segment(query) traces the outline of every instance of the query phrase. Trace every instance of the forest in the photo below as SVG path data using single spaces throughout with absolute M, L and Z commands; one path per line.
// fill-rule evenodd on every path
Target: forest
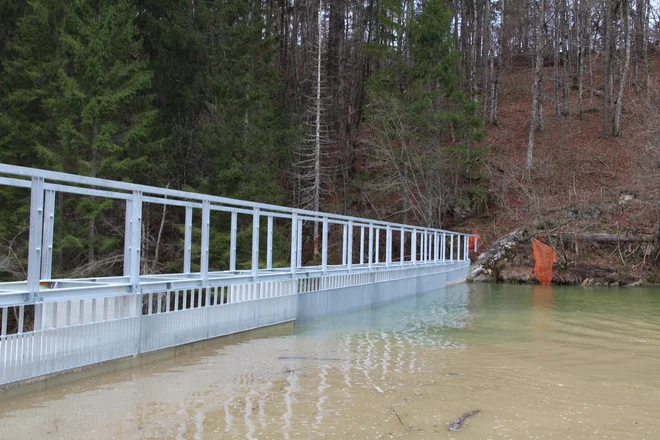
M 0 0 L 0 162 L 304 208 L 438 227 L 480 232 L 486 243 L 518 226 L 555 231 L 570 224 L 574 232 L 604 232 L 654 235 L 646 247 L 618 248 L 617 262 L 645 265 L 658 254 L 660 151 L 658 146 L 657 13 L 649 0 L 292 0 Z M 58 215 L 67 220 L 57 226 L 54 273 L 58 275 L 93 275 L 121 273 L 121 210 L 86 196 L 57 200 Z M 0 279 L 23 278 L 28 205 L 16 190 L 2 187 L 0 191 Z M 181 217 L 154 206 L 143 218 L 144 272 L 163 272 L 181 256 Z M 315 232 L 311 230 L 305 258 L 315 259 Z M 229 239 L 219 232 L 213 239 L 223 242 Z

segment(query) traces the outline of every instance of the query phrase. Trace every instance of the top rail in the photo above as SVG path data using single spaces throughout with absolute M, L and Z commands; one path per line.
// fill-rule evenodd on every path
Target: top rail
M 271 204 L 261 203 L 178 190 L 84 176 L 52 171 L 4 164 L 0 164 L 0 174 L 15 176 L 22 179 L 0 179 L 0 184 L 4 185 L 30 188 L 30 179 L 39 178 L 47 181 L 60 182 L 75 186 L 66 186 L 60 185 L 56 187 L 58 191 L 69 192 L 92 196 L 99 195 L 110 198 L 123 199 L 130 198 L 131 194 L 137 191 L 145 196 L 149 194 L 163 197 L 159 202 L 175 205 L 175 201 L 168 199 L 176 199 L 193 202 L 202 202 L 206 201 L 230 207 L 238 207 L 250 209 L 258 208 L 262 210 L 283 213 L 303 215 L 321 220 L 325 217 L 331 220 L 355 221 L 380 227 L 391 227 L 442 232 L 465 236 L 471 236 L 472 234 L 384 221 L 294 208 Z M 101 194 L 97 188 L 104 188 L 111 191 Z M 186 206 L 200 206 L 189 202 Z M 80 186 L 95 188 L 81 189 Z M 152 198 L 153 202 L 158 199 Z

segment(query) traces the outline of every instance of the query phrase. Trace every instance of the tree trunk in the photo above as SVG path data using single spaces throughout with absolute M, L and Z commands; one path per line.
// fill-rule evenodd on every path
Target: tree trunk
M 611 92 L 610 88 L 611 64 L 610 39 L 612 35 L 611 22 L 611 13 L 610 0 L 605 0 L 604 5 L 604 16 L 605 38 L 603 46 L 604 50 L 604 86 L 605 90 L 604 94 L 603 111 L 603 124 L 602 137 L 608 137 L 609 131 Z
M 553 56 L 553 103 L 555 116 L 558 120 L 560 117 L 559 94 L 559 64 L 560 58 L 559 51 L 561 38 L 560 38 L 559 15 L 559 1 L 555 0 L 553 20 L 553 37 Z
M 593 41 L 591 37 L 591 33 L 589 30 L 588 39 L 588 53 L 589 75 L 589 86 L 590 90 L 589 99 L 589 105 L 591 109 L 593 106 L 594 89 L 593 80 L 593 64 L 592 59 L 593 45 Z
M 533 68 L 532 104 L 530 116 L 530 123 L 526 162 L 527 171 L 531 169 L 533 165 L 533 156 L 535 132 L 542 108 L 539 101 L 542 94 L 541 87 L 543 61 L 542 52 L 542 29 L 545 19 L 545 0 L 540 0 L 538 13 L 535 28 L 535 47 L 536 53 Z
M 562 114 L 565 117 L 569 115 L 569 105 L 568 101 L 569 93 L 568 65 L 570 62 L 568 38 L 569 31 L 568 16 L 568 10 L 566 0 L 562 1 L 561 21 L 562 49 L 562 74 L 563 78 L 562 85 L 563 109 Z
M 490 76 L 492 73 L 491 71 L 489 75 L 489 59 L 491 56 L 491 33 L 492 35 L 490 15 L 491 15 L 490 0 L 484 0 L 484 11 L 483 15 L 484 25 L 482 52 L 482 69 L 483 105 L 483 119 L 487 121 L 488 115 L 489 94 L 490 82 Z
M 631 42 L 629 19 L 629 0 L 621 0 L 623 28 L 624 29 L 625 51 L 625 57 L 624 64 L 621 69 L 619 87 L 613 124 L 613 136 L 617 137 L 621 137 L 621 116 L 625 85 L 630 62 Z
M 323 7 L 322 0 L 320 0 L 318 14 L 318 35 L 317 42 L 318 46 L 317 55 L 316 75 L 315 122 L 314 149 L 314 194 L 313 207 L 316 212 L 320 211 L 320 203 L 321 167 L 320 161 L 321 155 L 321 112 L 322 108 L 321 101 L 322 77 L 321 79 L 323 38 L 322 31 L 322 15 Z M 314 222 L 314 257 L 319 256 L 319 229 L 318 222 Z
M 585 27 L 584 20 L 584 13 L 582 10 L 582 0 L 573 0 L 577 3 L 576 12 L 577 39 L 578 49 L 578 56 L 577 60 L 578 64 L 578 116 L 581 121 L 583 118 L 583 88 L 584 66 L 584 31 Z

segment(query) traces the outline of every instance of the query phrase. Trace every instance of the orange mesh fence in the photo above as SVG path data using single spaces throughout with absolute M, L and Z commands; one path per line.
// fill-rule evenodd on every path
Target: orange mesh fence
M 535 262 L 534 275 L 542 285 L 547 285 L 551 284 L 552 278 L 552 267 L 556 261 L 556 255 L 553 249 L 545 244 L 533 238 L 532 239 L 533 250 Z

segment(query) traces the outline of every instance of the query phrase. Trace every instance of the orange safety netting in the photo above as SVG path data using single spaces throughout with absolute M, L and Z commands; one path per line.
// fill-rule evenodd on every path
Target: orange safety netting
M 542 285 L 549 285 L 552 280 L 552 266 L 557 261 L 555 252 L 551 247 L 533 238 L 532 239 L 533 250 L 535 262 L 534 275 Z

